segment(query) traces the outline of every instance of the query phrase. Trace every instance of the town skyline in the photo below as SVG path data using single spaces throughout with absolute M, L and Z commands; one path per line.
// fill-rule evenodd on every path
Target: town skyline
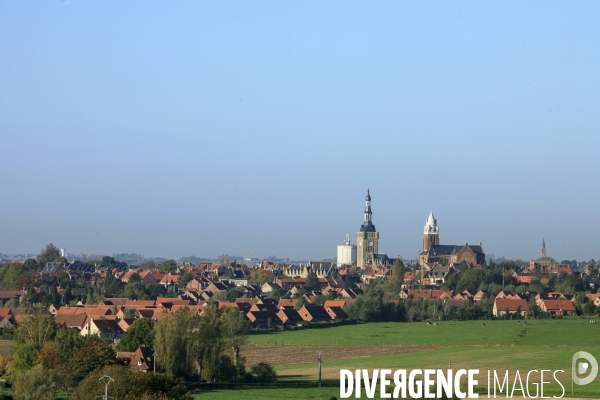
M 93 246 L 88 246 L 83 249 L 76 249 L 70 252 L 79 255 L 84 255 L 87 253 L 95 255 L 113 255 L 121 253 L 143 254 L 145 258 L 149 259 L 156 258 L 173 259 L 177 260 L 188 257 L 195 257 L 209 259 L 216 259 L 222 255 L 227 255 L 240 257 L 247 257 L 252 260 L 279 259 L 285 259 L 291 261 L 295 261 L 326 260 L 335 259 L 335 248 L 329 257 L 312 257 L 304 255 L 290 257 L 282 253 L 278 254 L 277 251 L 271 252 L 262 252 L 247 248 L 238 251 L 220 252 L 218 254 L 204 253 L 192 253 L 183 255 L 163 254 L 146 254 L 138 252 L 132 250 L 116 252 L 98 251 Z M 486 253 L 493 258 L 485 260 L 488 262 L 499 257 L 515 260 L 524 260 L 537 259 L 540 255 L 542 244 L 545 246 L 546 238 L 544 235 L 541 240 L 540 245 L 536 252 L 531 252 L 531 257 L 512 257 L 503 253 L 488 252 L 486 246 L 482 243 Z M 392 259 L 399 256 L 406 260 L 418 260 L 420 249 L 414 254 L 407 255 L 401 254 L 386 253 L 386 248 L 383 248 L 379 253 L 386 254 Z M 580 258 L 576 257 L 568 258 L 560 258 L 550 252 L 549 256 L 558 260 L 570 260 L 585 261 L 597 258 Z M 0 254 L 38 254 L 34 250 L 23 252 L 0 251 Z M 348 232 L 350 239 L 350 243 L 356 245 L 356 238 L 353 233 Z M 468 243 L 472 245 L 478 244 L 480 242 L 468 241 L 456 242 L 456 244 L 463 244 Z M 69 247 L 61 244 L 60 248 L 64 248 L 68 251 Z M 344 240 L 339 240 L 336 246 L 342 244 Z M 430 214 L 435 215 L 432 208 Z M 429 222 L 426 219 L 425 226 Z M 422 236 L 418 238 L 422 241 Z M 442 236 L 444 231 L 442 228 Z
M 0 252 L 37 252 L 50 241 L 71 251 L 130 252 L 167 257 L 237 253 L 250 248 L 257 254 L 294 258 L 331 258 L 347 233 L 353 238 L 362 221 L 363 201 L 367 187 L 373 195 L 373 221 L 381 234 L 378 247 L 389 256 L 418 257 L 421 227 L 432 208 L 438 220 L 443 243 L 482 242 L 486 253 L 524 259 L 535 258 L 544 237 L 550 254 L 559 259 L 599 259 L 596 229 L 600 224 L 597 151 L 600 147 L 599 81 L 598 3 L 552 4 L 512 2 L 497 4 L 468 3 L 439 5 L 392 3 L 267 3 L 233 8 L 230 3 L 151 4 L 135 1 L 107 5 L 91 2 L 0 2 L 0 50 L 8 62 L 0 64 L 0 127 L 3 155 L 0 159 Z

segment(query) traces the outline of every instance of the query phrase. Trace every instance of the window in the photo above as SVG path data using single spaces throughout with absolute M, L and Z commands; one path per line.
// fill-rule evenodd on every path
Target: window
M 142 364 L 142 359 L 139 359 L 138 362 L 138 366 L 141 366 Z

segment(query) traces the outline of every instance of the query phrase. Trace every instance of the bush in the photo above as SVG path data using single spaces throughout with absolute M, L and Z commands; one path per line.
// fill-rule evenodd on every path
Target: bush
M 269 363 L 262 362 L 253 366 L 250 371 L 254 378 L 256 382 L 263 383 L 271 383 L 277 381 L 277 375 L 274 368 Z

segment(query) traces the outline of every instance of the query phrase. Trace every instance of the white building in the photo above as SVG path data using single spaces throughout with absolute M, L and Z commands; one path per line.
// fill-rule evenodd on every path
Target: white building
M 352 265 L 356 264 L 357 260 L 357 246 L 350 243 L 349 233 L 347 235 L 344 244 L 338 245 L 337 248 L 337 265 Z

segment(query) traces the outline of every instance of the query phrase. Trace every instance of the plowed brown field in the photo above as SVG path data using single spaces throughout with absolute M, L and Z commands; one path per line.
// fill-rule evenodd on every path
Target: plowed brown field
M 290 345 L 277 346 L 273 345 L 269 346 L 255 345 L 242 348 L 240 355 L 246 358 L 246 365 L 251 366 L 260 362 L 266 362 L 274 366 L 283 366 L 285 365 L 317 362 L 317 352 L 322 351 L 323 361 L 328 361 L 353 358 L 406 353 L 425 350 L 429 350 L 437 348 L 436 346 L 426 347 L 420 346 L 288 346 Z

